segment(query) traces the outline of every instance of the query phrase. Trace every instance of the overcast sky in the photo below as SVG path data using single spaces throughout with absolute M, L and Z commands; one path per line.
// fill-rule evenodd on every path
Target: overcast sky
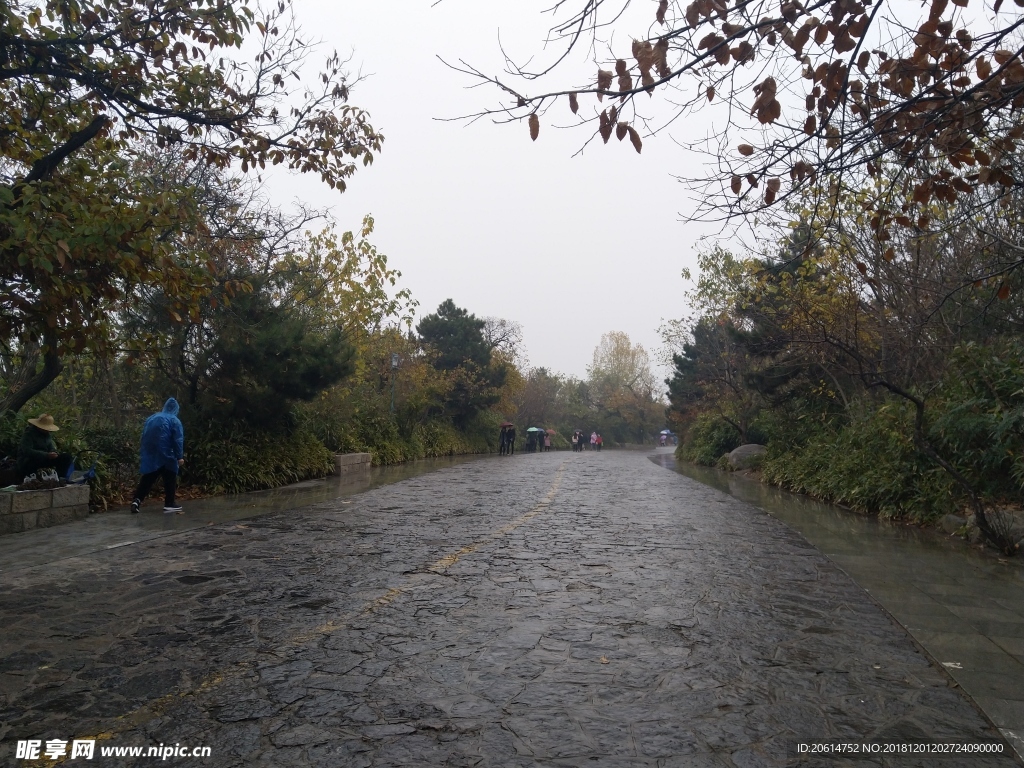
M 671 174 L 697 175 L 699 159 L 680 148 L 669 133 L 646 138 L 641 156 L 625 141 L 591 145 L 580 156 L 572 157 L 588 136 L 584 130 L 557 130 L 546 117 L 538 141 L 531 142 L 526 124 L 496 125 L 486 119 L 471 125 L 439 121 L 500 103 L 499 94 L 486 88 L 466 89 L 471 82 L 438 61 L 465 59 L 490 73 L 501 73 L 499 41 L 515 56 L 538 50 L 551 19 L 539 13 L 551 0 L 445 0 L 432 9 L 430 0 L 342 0 L 295 0 L 302 29 L 354 59 L 352 67 L 367 76 L 352 94 L 352 103 L 370 110 L 373 125 L 385 134 L 384 150 L 371 167 L 359 171 L 341 196 L 311 178 L 275 178 L 272 193 L 280 204 L 298 198 L 331 210 L 343 229 L 355 229 L 366 212 L 376 217 L 375 244 L 403 274 L 402 282 L 421 303 L 419 316 L 433 311 L 446 297 L 479 316 L 498 316 L 522 323 L 530 364 L 582 377 L 603 332 L 623 330 L 655 356 L 661 343 L 656 331 L 662 318 L 684 316 L 682 268 L 694 266 L 697 238 L 715 230 L 681 221 L 691 206 L 687 191 Z M 702 129 L 692 125 L 675 128 L 675 137 Z M 567 103 L 556 105 L 553 116 L 564 110 L 566 123 L 571 117 Z

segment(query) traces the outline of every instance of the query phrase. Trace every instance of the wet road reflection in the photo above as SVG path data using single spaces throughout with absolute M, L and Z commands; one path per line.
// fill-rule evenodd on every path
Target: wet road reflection
M 488 456 L 458 456 L 422 460 L 302 482 L 280 488 L 241 494 L 233 494 L 183 502 L 185 514 L 165 516 L 159 499 L 150 499 L 139 514 L 131 515 L 127 507 L 106 513 L 92 515 L 86 520 L 50 528 L 38 529 L 0 537 L 0 573 L 4 573 L 174 534 L 212 524 L 249 518 L 350 496 L 378 487 L 470 461 L 488 460 Z
M 844 570 L 909 632 L 914 639 L 954 678 L 1024 757 L 1024 558 L 1008 559 L 964 545 L 963 541 L 913 527 L 893 524 L 762 484 L 754 478 L 676 461 L 671 451 L 662 450 L 651 457 L 652 462 L 756 506 L 788 524 Z

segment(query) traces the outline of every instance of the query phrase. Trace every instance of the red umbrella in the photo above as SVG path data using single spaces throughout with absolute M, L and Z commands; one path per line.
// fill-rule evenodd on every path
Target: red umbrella
M 546 432 L 547 434 L 552 435 L 556 435 L 557 433 L 557 431 L 553 429 L 547 429 Z
M 504 422 L 499 425 L 502 427 L 506 427 L 513 426 L 515 425 L 510 422 Z

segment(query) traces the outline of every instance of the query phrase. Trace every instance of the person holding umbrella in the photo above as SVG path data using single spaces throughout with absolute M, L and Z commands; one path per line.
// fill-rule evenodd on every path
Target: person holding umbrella
M 507 422 L 500 424 L 499 441 L 499 455 L 505 455 L 507 447 L 507 437 L 508 427 L 512 425 Z
M 516 431 L 514 425 L 509 424 L 506 431 L 506 455 L 514 455 L 515 442 L 516 438 Z

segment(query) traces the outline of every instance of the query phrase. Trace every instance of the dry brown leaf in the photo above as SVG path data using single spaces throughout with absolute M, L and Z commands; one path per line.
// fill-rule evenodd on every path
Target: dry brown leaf
M 668 7 L 668 0 L 660 0 L 658 8 L 656 14 L 656 19 L 658 23 L 665 24 L 666 20 L 666 14 Z
M 642 141 L 637 131 L 632 126 L 628 126 L 628 131 L 631 143 L 638 154 L 640 154 L 642 149 Z
M 600 657 L 600 663 L 605 664 L 606 664 L 610 663 L 608 659 L 604 656 Z
M 700 14 L 697 2 L 692 2 L 686 9 L 685 14 L 685 18 L 689 27 L 693 28 L 696 27 L 700 19 Z
M 890 246 L 883 254 L 883 259 L 888 262 L 894 261 L 895 256 L 895 252 L 894 248 Z
M 754 147 L 748 144 L 742 144 L 737 147 L 737 151 L 744 156 L 750 156 L 755 152 Z
M 597 80 L 597 87 L 599 91 L 606 91 L 610 89 L 613 77 L 613 73 L 609 71 L 599 69 Z M 597 94 L 599 101 L 603 101 L 603 96 L 602 92 Z
M 602 111 L 602 112 L 599 118 L 599 133 L 601 136 L 604 143 L 607 143 L 611 136 L 613 129 L 613 123 L 609 118 L 607 111 Z
M 616 133 L 616 137 L 620 142 L 625 138 L 628 132 L 628 125 L 624 122 L 619 122 L 616 126 L 615 133 Z
M 536 142 L 539 134 L 539 118 L 536 113 L 532 113 L 529 117 L 529 127 L 531 139 Z
M 577 93 L 569 93 L 569 102 L 570 108 L 573 114 L 577 114 L 579 106 L 578 102 Z
M 929 18 L 934 19 L 940 19 L 946 8 L 948 0 L 933 0 L 930 10 Z
M 654 50 L 659 77 L 666 78 L 671 75 L 671 69 L 668 63 L 668 58 L 669 42 L 667 38 L 661 38 L 654 47 Z
M 714 85 L 707 88 L 706 96 L 709 102 L 713 100 L 715 95 L 715 89 Z
M 742 185 L 742 180 L 740 176 L 734 175 L 731 180 L 731 188 L 734 194 L 739 195 L 741 191 Z
M 708 49 L 708 51 L 724 41 L 722 37 L 716 33 L 712 32 L 704 36 L 698 44 L 698 49 L 701 50 Z
M 631 76 L 628 73 L 618 76 L 618 90 L 623 93 L 622 100 L 624 101 L 626 93 L 632 90 L 633 85 Z
M 739 45 L 731 49 L 731 54 L 737 63 L 741 64 L 754 60 L 754 48 L 748 41 L 742 41 Z

